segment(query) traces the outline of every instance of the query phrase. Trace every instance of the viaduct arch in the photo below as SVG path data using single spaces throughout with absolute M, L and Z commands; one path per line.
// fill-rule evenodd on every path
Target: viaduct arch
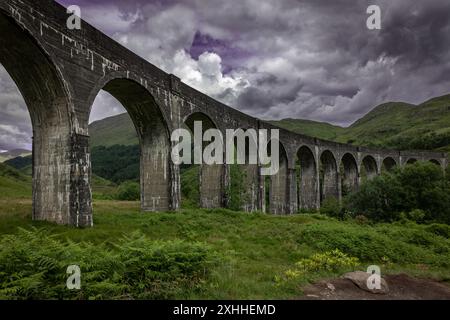
M 91 175 L 88 123 L 92 103 L 100 90 L 104 89 L 118 99 L 128 111 L 138 134 L 141 151 L 141 206 L 144 211 L 178 210 L 180 205 L 180 168 L 170 161 L 171 140 L 170 135 L 173 130 L 189 125 L 198 116 L 224 133 L 226 129 L 279 129 L 283 158 L 280 173 L 271 177 L 270 196 L 268 210 L 273 213 L 282 214 L 294 213 L 301 209 L 318 209 L 322 200 L 331 197 L 341 198 L 343 191 L 356 189 L 364 175 L 370 178 L 397 165 L 402 166 L 414 160 L 430 161 L 444 168 L 449 164 L 445 154 L 436 152 L 383 150 L 336 143 L 294 133 L 252 117 L 219 102 L 186 85 L 173 75 L 168 74 L 146 61 L 83 21 L 80 30 L 68 30 L 66 26 L 67 13 L 64 7 L 51 0 L 0 0 L 0 61 L 16 83 L 24 98 L 31 116 L 33 129 L 33 219 L 44 220 L 81 227 L 93 225 L 90 181 Z M 230 183 L 230 168 L 224 165 L 201 169 L 200 180 L 201 207 L 226 207 L 228 200 L 226 190 Z M 246 188 L 250 195 L 240 208 L 248 211 L 263 210 L 265 202 L 264 182 L 258 164 L 243 167 L 246 174 Z

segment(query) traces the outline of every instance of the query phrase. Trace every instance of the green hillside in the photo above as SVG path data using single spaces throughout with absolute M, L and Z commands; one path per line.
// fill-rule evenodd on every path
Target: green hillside
M 31 180 L 31 176 L 28 176 L 17 170 L 5 164 L 0 163 L 0 193 L 2 196 L 2 198 L 10 197 L 21 198 L 31 198 L 31 188 L 32 184 Z
M 291 118 L 278 121 L 270 121 L 268 122 L 283 128 L 288 130 L 315 137 L 327 140 L 336 140 L 339 135 L 344 131 L 344 128 L 337 126 L 332 125 L 328 123 L 322 122 L 318 122 L 309 120 L 297 119 L 289 119 Z
M 402 149 L 420 149 L 431 150 L 450 151 L 450 95 L 447 95 L 429 100 L 417 106 L 401 103 L 389 103 L 378 106 L 361 119 L 345 130 L 343 134 L 338 137 L 337 141 L 344 142 L 350 142 L 360 145 L 377 146 Z
M 440 97 L 434 98 L 419 105 L 415 105 L 399 102 L 390 102 L 378 106 L 347 128 L 338 127 L 322 123 L 290 119 L 271 122 L 282 127 L 300 133 L 344 143 L 350 143 L 355 145 L 392 148 L 401 150 L 410 149 L 437 150 L 446 152 L 450 151 L 450 94 Z
M 89 125 L 89 132 L 91 139 L 91 147 L 102 146 L 125 145 L 133 145 L 138 144 L 138 139 L 136 131 L 130 118 L 127 112 L 119 115 L 107 118 L 94 122 Z
M 383 147 L 398 149 L 422 149 L 427 150 L 450 151 L 450 95 L 445 95 L 427 101 L 419 105 L 414 105 L 401 102 L 390 102 L 382 104 L 376 107 L 362 118 L 346 128 L 332 125 L 328 123 L 297 119 L 285 119 L 278 121 L 268 121 L 271 123 L 295 132 L 323 139 L 364 146 Z M 139 143 L 132 122 L 127 114 L 122 114 L 117 116 L 111 117 L 90 124 L 90 131 L 92 147 L 101 146 L 112 146 L 117 144 L 132 145 Z
M 350 143 L 367 146 L 376 145 L 388 137 L 395 135 L 405 130 L 405 124 L 407 127 L 410 120 L 409 114 L 414 106 L 409 104 L 391 102 L 380 105 L 376 107 L 362 118 L 358 120 L 348 128 L 345 128 L 337 138 L 336 141 L 346 143 Z

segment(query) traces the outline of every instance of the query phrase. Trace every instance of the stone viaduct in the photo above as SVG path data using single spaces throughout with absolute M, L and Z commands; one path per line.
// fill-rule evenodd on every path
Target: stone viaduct
M 170 156 L 171 148 L 170 135 L 172 131 L 185 125 L 190 126 L 196 119 L 225 133 L 225 129 L 272 128 L 276 127 L 231 108 L 186 85 L 173 75 L 164 72 L 127 49 L 83 21 L 80 30 L 69 30 L 66 25 L 68 15 L 65 8 L 51 0 L 0 0 L 0 61 L 17 85 L 29 109 L 33 128 L 33 218 L 77 226 L 93 226 L 90 182 L 91 174 L 88 123 L 91 107 L 96 96 L 102 88 L 120 101 L 128 112 L 138 133 L 141 149 L 141 206 L 143 211 L 157 211 L 176 210 L 180 207 L 180 168 L 172 163 Z M 417 151 L 405 152 L 371 149 L 321 140 L 280 129 L 281 168 L 277 175 L 270 177 L 269 199 L 266 199 L 265 184 L 257 165 L 241 165 L 245 182 L 245 194 L 241 206 L 246 211 L 262 210 L 278 214 L 296 213 L 299 209 L 317 209 L 324 198 L 331 197 L 340 198 L 343 191 L 357 188 L 362 178 L 380 174 L 381 170 L 419 160 L 433 161 L 444 168 L 447 164 L 446 154 Z M 229 200 L 226 191 L 230 183 L 230 170 L 225 164 L 201 167 L 200 180 L 201 207 L 211 208 L 226 206 Z

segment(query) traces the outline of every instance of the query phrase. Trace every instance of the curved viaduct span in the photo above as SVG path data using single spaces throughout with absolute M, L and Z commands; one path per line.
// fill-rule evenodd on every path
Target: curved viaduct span
M 171 144 L 170 132 L 185 125 L 191 126 L 195 120 L 203 120 L 204 126 L 216 127 L 225 135 L 225 129 L 271 129 L 276 127 L 231 108 L 197 91 L 183 83 L 176 77 L 157 68 L 83 21 L 81 30 L 70 30 L 66 27 L 67 13 L 61 5 L 49 0 L 0 0 L 0 61 L 16 83 L 29 109 L 33 128 L 33 218 L 78 226 L 93 226 L 90 182 L 91 178 L 88 121 L 93 101 L 101 89 L 106 90 L 121 102 L 128 112 L 137 130 L 141 148 L 141 206 L 144 211 L 178 210 L 180 203 L 180 168 L 170 161 Z M 281 164 L 278 174 L 270 178 L 269 196 L 266 200 L 265 184 L 257 165 L 241 165 L 246 186 L 242 196 L 242 209 L 247 211 L 264 210 L 279 214 L 295 212 L 299 209 L 317 209 L 324 198 L 331 197 L 341 198 L 342 191 L 357 188 L 362 176 L 373 177 L 383 169 L 417 160 L 430 160 L 444 168 L 447 164 L 446 154 L 418 151 L 403 152 L 365 148 L 317 139 L 280 129 Z M 226 190 L 230 183 L 230 170 L 225 164 L 201 167 L 200 182 L 201 206 L 209 208 L 226 206 L 229 201 Z

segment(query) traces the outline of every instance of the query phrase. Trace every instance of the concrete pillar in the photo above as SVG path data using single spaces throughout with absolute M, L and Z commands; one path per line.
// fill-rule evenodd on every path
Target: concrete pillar
M 329 198 L 333 198 L 338 199 L 340 198 L 339 189 L 338 176 L 338 172 L 334 170 L 330 169 L 329 169 L 325 171 L 323 181 L 322 200 L 325 200 Z
M 170 185 L 171 189 L 171 196 L 170 209 L 175 211 L 181 208 L 181 183 L 180 166 L 176 165 L 174 165 L 171 161 L 170 163 L 171 167 L 170 173 L 171 171 L 171 177 L 170 181 L 171 181 Z
M 33 196 L 33 205 L 32 214 L 33 220 L 42 220 L 54 222 L 60 224 L 69 224 L 75 226 L 92 226 L 92 218 L 90 182 L 90 161 L 88 145 L 88 137 L 77 134 L 77 120 L 74 114 L 74 105 L 69 93 L 67 79 L 63 79 L 60 65 L 57 69 L 54 62 L 24 30 L 29 28 L 25 25 L 25 16 L 19 15 L 22 22 L 18 24 L 0 12 L 0 62 L 14 81 L 20 91 L 29 111 L 33 129 Z
M 312 210 L 318 210 L 320 198 L 319 193 L 319 174 L 318 165 L 316 159 L 313 154 L 311 150 L 303 146 L 298 152 L 299 166 L 299 173 L 297 177 L 298 205 L 299 209 Z
M 220 164 L 208 165 L 205 164 L 201 166 L 200 173 L 200 206 L 203 208 L 220 208 L 223 204 L 223 165 Z
M 339 203 L 342 203 L 342 183 L 341 174 L 338 169 L 337 173 L 337 183 L 338 191 L 337 189 L 338 195 L 338 199 Z
M 287 180 L 288 188 L 288 200 L 287 213 L 292 214 L 297 213 L 299 209 L 298 198 L 298 183 L 295 169 L 288 169 L 288 182 Z
M 231 187 L 231 183 L 230 166 L 225 164 L 223 166 L 223 185 L 222 204 L 224 208 L 229 208 L 231 199 L 230 200 L 230 195 L 229 191 Z
M 241 166 L 244 172 L 244 188 L 241 199 L 242 199 L 242 210 L 249 212 L 253 212 L 258 210 L 258 202 L 259 180 L 259 169 L 258 165 L 252 164 L 247 164 Z
M 313 210 L 317 209 L 318 203 L 318 179 L 317 172 L 316 168 L 312 168 L 313 171 L 302 172 L 300 180 L 299 193 L 300 205 L 300 209 Z
M 269 209 L 267 205 L 266 204 L 267 200 L 266 193 L 266 179 L 270 179 L 269 177 L 265 176 L 264 176 L 260 174 L 259 185 L 259 192 L 258 205 L 261 211 L 265 213 L 267 213 Z M 261 171 L 261 166 L 260 168 L 260 173 Z
M 286 159 L 280 158 L 280 167 L 278 172 L 270 177 L 270 187 L 269 212 L 275 214 L 283 214 L 288 213 L 289 198 L 288 197 L 289 193 L 288 184 L 288 176 L 287 163 Z
M 338 170 L 335 158 L 331 152 L 325 151 L 322 155 L 321 159 L 322 165 L 323 174 L 322 183 L 322 201 L 323 201 L 329 198 L 334 198 L 339 200 L 340 196 L 339 189 L 339 177 Z
M 169 161 L 170 153 L 168 141 L 164 131 L 159 136 L 155 135 L 144 135 L 141 139 L 141 162 L 140 166 L 141 184 L 141 206 L 143 211 L 167 211 L 171 209 L 172 202 L 169 192 L 171 188 L 170 182 L 172 177 L 170 170 L 170 165 Z
M 258 208 L 258 194 L 260 189 L 259 174 L 259 166 L 252 164 L 248 164 L 244 165 L 239 165 L 242 171 L 243 175 L 243 187 L 241 195 L 241 207 L 243 211 L 248 212 L 252 212 L 257 211 L 261 208 Z
M 88 143 L 88 137 L 74 134 L 69 134 L 62 129 L 43 127 L 34 127 L 33 150 L 33 220 L 41 220 L 81 227 L 88 227 L 93 225 L 92 214 L 90 180 L 91 171 L 90 164 L 90 157 Z
M 341 195 L 344 189 L 347 192 L 353 192 L 357 190 L 359 185 L 359 172 L 356 160 L 351 154 L 347 153 L 342 157 L 342 163 L 343 171 L 339 180 L 342 184 L 341 191 Z
M 315 205 L 315 210 L 320 210 L 321 204 L 321 200 L 322 196 L 321 191 L 321 185 L 320 181 L 321 177 L 320 172 L 320 160 L 318 156 L 318 151 L 316 151 L 317 157 L 315 169 L 316 184 L 316 188 L 315 197 L 316 198 Z

